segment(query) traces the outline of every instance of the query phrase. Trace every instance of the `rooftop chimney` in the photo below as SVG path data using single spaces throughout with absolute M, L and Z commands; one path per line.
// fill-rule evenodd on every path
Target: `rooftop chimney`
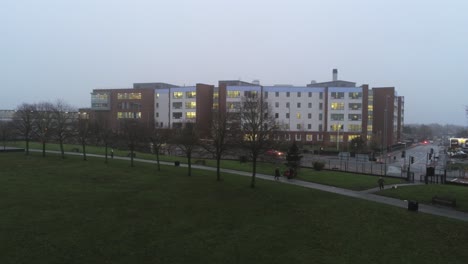
M 337 81 L 338 79 L 338 70 L 337 69 L 333 69 L 333 81 Z

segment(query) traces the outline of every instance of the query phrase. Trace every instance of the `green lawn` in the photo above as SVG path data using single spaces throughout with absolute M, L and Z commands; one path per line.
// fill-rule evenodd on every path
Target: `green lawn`
M 249 188 L 250 178 L 224 174 L 222 182 L 217 182 L 213 172 L 195 170 L 192 177 L 187 177 L 186 168 L 163 165 L 162 172 L 157 172 L 154 165 L 138 163 L 132 169 L 126 161 L 113 160 L 107 165 L 100 159 L 81 160 L 77 157 L 69 157 L 64 160 L 52 155 L 42 159 L 38 153 L 26 158 L 23 153 L 0 153 L 0 209 L 0 263 L 207 263 L 466 263 L 468 256 L 465 246 L 468 236 L 468 223 L 419 213 L 413 213 L 403 209 L 271 181 L 257 180 L 257 189 Z
M 348 189 L 355 190 L 359 191 L 373 188 L 378 187 L 377 181 L 379 177 L 375 176 L 350 173 L 335 171 L 317 171 L 310 169 L 302 169 L 300 174 L 298 178 L 302 180 L 317 183 Z M 404 183 L 407 181 L 400 179 L 389 177 L 383 177 L 385 181 L 385 184 L 393 184 Z
M 337 171 L 316 171 L 310 168 L 302 168 L 298 176 L 298 179 L 337 187 L 355 190 L 363 190 L 377 187 L 377 177 L 375 176 L 364 175 Z M 221 160 L 221 168 L 250 172 L 252 171 L 252 163 L 250 162 L 242 163 L 237 160 Z M 257 162 L 257 173 L 265 174 L 273 176 L 275 168 L 278 166 L 282 172 L 287 169 L 283 161 L 276 164 L 261 162 Z M 181 157 L 162 155 L 160 157 L 160 161 L 169 161 L 171 162 L 177 160 L 183 163 L 187 163 L 186 157 Z M 88 146 L 87 153 L 104 154 L 104 149 L 101 147 Z M 136 153 L 137 158 L 155 160 L 155 156 L 147 153 Z M 387 177 L 385 179 L 385 184 L 395 184 L 403 182 L 403 180 Z M 115 156 L 121 156 L 125 157 L 128 153 L 128 151 L 114 149 Z M 205 159 L 206 166 L 216 167 L 216 160 Z M 77 145 L 66 145 L 64 146 L 65 151 L 70 151 L 74 148 L 79 148 L 81 151 L 81 146 Z M 47 149 L 59 151 L 59 144 L 47 144 Z M 39 143 L 32 142 L 30 147 L 38 149 L 42 147 Z M 19 142 L 14 146 L 24 147 L 24 142 Z M 194 158 L 192 162 L 193 164 L 198 158 Z
M 436 195 L 443 197 L 448 197 L 456 199 L 457 206 L 456 209 L 457 210 L 468 212 L 468 188 L 464 186 L 453 185 L 447 184 L 443 185 L 435 184 L 431 184 L 427 185 L 422 185 L 401 187 L 397 189 L 384 190 L 376 193 L 380 195 L 406 200 L 414 200 L 420 203 L 431 204 L 432 197 Z

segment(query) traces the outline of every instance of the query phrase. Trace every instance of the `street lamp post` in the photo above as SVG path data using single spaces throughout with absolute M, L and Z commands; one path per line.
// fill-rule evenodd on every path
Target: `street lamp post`
M 336 141 L 337 139 L 337 149 L 339 152 L 339 144 L 340 142 L 339 137 L 339 133 L 341 129 L 341 127 L 342 125 L 338 123 L 337 124 L 337 128 L 336 126 L 337 132 L 337 136 Z

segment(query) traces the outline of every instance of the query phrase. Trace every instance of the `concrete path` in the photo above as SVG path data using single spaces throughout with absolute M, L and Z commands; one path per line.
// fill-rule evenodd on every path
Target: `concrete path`
M 279 181 L 281 183 L 293 185 L 320 190 L 350 197 L 357 198 L 403 208 L 408 208 L 408 202 L 404 200 L 400 200 L 395 198 L 380 196 L 372 193 L 379 191 L 379 189 L 377 188 L 361 191 L 356 191 L 325 185 L 309 182 L 281 177 Z M 450 208 L 440 207 L 423 204 L 419 204 L 419 212 L 455 219 L 468 222 L 468 213 L 461 212 Z M 227 169 L 221 169 L 221 172 L 233 174 L 250 177 L 252 172 L 239 171 Z M 266 175 L 257 173 L 255 177 L 265 180 L 274 181 L 273 175 Z M 216 168 L 212 167 L 197 165 L 192 165 L 192 168 L 212 171 L 216 171 Z M 157 161 L 134 158 L 134 161 L 155 164 Z M 174 166 L 174 162 L 169 162 L 161 161 L 160 165 L 170 165 Z M 117 157 L 115 155 L 113 159 L 124 160 L 128 160 L 131 158 L 125 157 Z M 77 155 L 81 157 L 82 153 L 66 152 L 67 155 Z M 103 158 L 103 155 L 87 154 L 88 157 L 96 157 Z M 421 183 L 416 183 L 412 184 L 398 184 L 395 186 L 404 186 L 420 184 Z M 189 165 L 180 163 L 180 167 L 186 167 Z M 386 185 L 385 188 L 390 188 L 396 185 Z M 58 151 L 47 151 L 50 153 L 61 153 Z M 29 150 L 36 152 L 41 152 L 41 150 Z

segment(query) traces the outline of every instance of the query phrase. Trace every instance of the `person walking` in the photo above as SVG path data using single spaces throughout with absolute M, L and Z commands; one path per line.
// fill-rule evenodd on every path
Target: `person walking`
M 383 178 L 381 177 L 379 177 L 378 182 L 379 188 L 380 190 L 384 189 L 384 184 L 385 182 Z
M 115 150 L 111 149 L 111 159 L 113 159 L 114 155 L 114 151 Z
M 275 172 L 275 176 L 274 178 L 277 182 L 279 180 L 280 176 L 280 171 L 278 167 L 276 167 Z

